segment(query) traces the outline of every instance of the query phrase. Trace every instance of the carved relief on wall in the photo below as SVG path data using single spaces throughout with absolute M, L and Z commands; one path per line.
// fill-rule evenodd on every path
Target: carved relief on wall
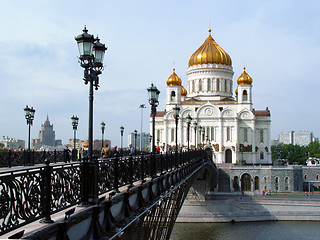
M 268 151 L 268 147 L 266 145 L 265 150 L 267 153 Z
M 255 148 L 255 152 L 257 152 L 259 148 L 257 145 Z
M 212 115 L 212 109 L 210 108 L 206 108 L 205 110 L 205 114 L 209 116 Z
M 222 146 L 222 151 L 226 150 L 225 149 L 225 146 Z
M 235 146 L 233 146 L 231 147 L 234 152 L 235 150 Z
M 252 152 L 252 145 L 250 145 L 244 146 L 243 144 L 239 144 L 240 152 Z
M 219 152 L 219 144 L 214 144 L 212 145 L 216 152 Z

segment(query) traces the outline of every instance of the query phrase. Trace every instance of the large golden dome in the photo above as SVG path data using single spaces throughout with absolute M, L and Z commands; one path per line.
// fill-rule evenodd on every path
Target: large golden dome
M 167 85 L 170 86 L 180 86 L 182 83 L 181 79 L 178 76 L 175 72 L 175 68 L 173 68 L 173 72 L 170 76 L 166 81 Z
M 245 70 L 245 68 L 244 66 L 244 70 L 242 74 L 238 77 L 237 82 L 238 85 L 251 85 L 253 81 L 253 80 L 248 74 Z
M 191 66 L 202 64 L 222 64 L 230 66 L 232 66 L 232 61 L 230 57 L 214 40 L 211 35 L 211 29 L 209 29 L 209 35 L 203 44 L 190 56 L 188 64 L 189 68 Z
M 181 96 L 185 96 L 184 97 L 187 95 L 187 91 L 181 84 Z

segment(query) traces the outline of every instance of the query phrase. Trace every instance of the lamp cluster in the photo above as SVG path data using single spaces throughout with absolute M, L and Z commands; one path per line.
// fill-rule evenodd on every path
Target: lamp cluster
M 25 115 L 25 117 L 27 121 L 27 125 L 33 125 L 34 116 L 35 112 L 35 108 L 34 110 L 33 107 L 29 108 L 27 104 L 25 109 L 24 107 Z
M 88 33 L 88 31 L 85 26 L 82 34 L 81 34 L 74 38 L 77 42 L 80 56 L 79 59 L 80 64 L 84 69 L 84 79 L 86 85 L 89 81 L 93 81 L 93 85 L 94 85 L 96 90 L 98 90 L 99 84 L 99 79 L 98 75 L 102 73 L 103 65 L 104 54 L 107 49 L 104 44 L 100 43 L 100 38 L 99 40 L 98 35 L 95 39 L 94 36 Z

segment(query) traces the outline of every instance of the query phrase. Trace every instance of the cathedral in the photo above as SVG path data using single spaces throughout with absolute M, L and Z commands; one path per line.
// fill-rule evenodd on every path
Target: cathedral
M 189 57 L 187 72 L 187 91 L 182 85 L 182 81 L 176 73 L 175 68 L 166 81 L 166 107 L 164 111 L 158 111 L 155 120 L 155 143 L 165 150 L 176 148 L 176 121 L 173 108 L 177 105 L 180 109 L 178 120 L 177 137 L 178 149 L 186 149 L 188 145 L 191 149 L 210 146 L 213 151 L 213 158 L 216 163 L 249 164 L 271 164 L 271 135 L 270 131 L 271 117 L 269 109 L 259 110 L 254 109 L 252 96 L 253 86 L 253 80 L 247 72 L 245 68 L 237 79 L 237 87 L 233 95 L 233 70 L 231 57 L 214 41 L 209 28 L 209 34 L 204 43 Z M 188 129 L 187 118 L 192 119 Z M 152 119 L 150 119 L 150 130 L 152 130 Z

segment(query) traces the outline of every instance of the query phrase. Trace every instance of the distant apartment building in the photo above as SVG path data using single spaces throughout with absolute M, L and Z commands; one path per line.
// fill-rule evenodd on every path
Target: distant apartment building
M 144 132 L 143 131 L 141 141 L 142 139 L 141 146 L 142 150 L 146 148 L 150 148 L 150 134 Z M 133 146 L 135 146 L 135 137 L 134 133 L 130 133 L 129 135 L 128 133 L 128 147 Z M 139 133 L 137 133 L 136 146 L 139 150 L 140 148 L 140 138 L 141 134 Z
M 39 149 L 43 146 L 56 147 L 62 145 L 62 140 L 55 140 L 55 132 L 53 129 L 53 124 L 50 123 L 48 116 L 47 117 L 44 123 L 45 124 L 41 124 L 41 130 L 39 131 L 39 135 L 38 139 L 32 139 L 32 147 L 35 149 Z
M 3 137 L 0 141 L 4 146 L 4 148 L 11 149 L 24 149 L 25 147 L 25 141 L 13 138 L 8 138 L 10 137 L 3 136 Z
M 313 133 L 308 131 L 301 132 L 289 131 L 291 132 L 283 133 L 279 134 L 278 141 L 277 140 L 273 142 L 277 142 L 280 144 L 289 144 L 303 146 L 305 146 L 318 139 L 314 138 Z

